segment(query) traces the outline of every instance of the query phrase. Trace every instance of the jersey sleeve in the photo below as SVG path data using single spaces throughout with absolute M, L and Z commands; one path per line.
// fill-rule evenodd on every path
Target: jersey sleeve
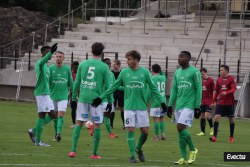
M 176 76 L 177 74 L 176 73 L 178 72 L 175 72 L 174 79 L 172 87 L 172 91 L 171 92 L 169 102 L 169 106 L 172 106 L 174 103 L 176 99 L 177 95 L 177 80 Z
M 216 89 L 215 83 L 213 79 L 211 81 L 211 87 L 214 92 Z
M 74 88 L 74 84 L 72 76 L 71 70 L 72 69 L 68 68 L 68 80 L 69 78 L 68 82 L 71 92 L 72 92 Z
M 81 76 L 82 67 L 82 63 L 81 63 L 78 68 L 78 70 L 75 81 L 75 85 L 73 89 L 72 96 L 72 101 L 76 101 L 77 94 L 80 86 Z
M 201 75 L 199 70 L 198 69 L 195 73 L 194 80 L 194 86 L 196 90 L 196 95 L 195 99 L 196 97 L 195 104 L 195 108 L 200 108 L 202 99 L 202 84 Z
M 52 66 L 53 65 L 49 66 L 50 75 L 49 80 L 49 88 L 51 86 L 52 82 L 52 73 L 53 69 L 52 71 Z
M 236 91 L 236 81 L 234 77 L 232 77 L 231 85 L 231 89 L 235 88 Z
M 107 90 L 110 86 L 110 75 L 112 74 L 110 74 L 108 66 L 107 66 L 104 71 L 104 82 L 105 86 L 104 89 Z M 110 96 L 107 97 L 108 101 L 108 104 L 112 104 L 112 100 Z
M 42 66 L 45 64 L 52 55 L 51 51 L 50 53 L 49 51 L 38 63 L 37 65 L 41 67 Z
M 164 102 L 164 100 L 155 84 L 154 83 L 152 79 L 151 74 L 150 75 L 149 70 L 146 75 L 147 82 L 152 94 L 153 94 L 160 103 Z
M 102 100 L 109 97 L 111 93 L 112 94 L 115 90 L 117 90 L 120 85 L 121 87 L 122 81 L 123 72 L 121 72 L 119 76 L 115 81 L 112 86 L 107 89 L 100 97 Z
M 216 92 L 220 93 L 219 92 L 219 86 L 218 82 L 219 78 L 218 77 L 216 84 L 216 90 L 215 88 Z M 216 98 L 217 98 L 217 97 L 216 96 Z

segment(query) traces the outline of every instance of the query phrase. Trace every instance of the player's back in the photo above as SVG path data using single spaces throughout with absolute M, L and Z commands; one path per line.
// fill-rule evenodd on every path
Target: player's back
M 92 103 L 92 99 L 98 97 L 104 92 L 103 88 L 105 84 L 108 89 L 110 83 L 109 70 L 109 69 L 108 65 L 102 62 L 98 59 L 88 59 L 90 60 L 86 60 L 81 63 L 80 64 L 78 70 L 77 75 L 76 82 L 78 82 L 77 80 L 80 79 L 80 89 L 79 102 L 90 103 Z

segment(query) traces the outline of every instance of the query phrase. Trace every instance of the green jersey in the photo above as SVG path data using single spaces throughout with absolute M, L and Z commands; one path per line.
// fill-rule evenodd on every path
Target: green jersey
M 110 83 L 109 69 L 108 65 L 102 62 L 98 59 L 89 59 L 80 63 L 79 67 L 78 68 L 77 75 L 75 81 L 75 86 L 72 95 L 72 101 L 76 101 L 77 94 L 80 86 L 80 91 L 79 98 L 78 102 L 89 103 L 91 104 L 93 102 L 92 100 L 100 96 L 104 91 L 103 88 L 105 84 L 105 89 L 106 91 L 109 87 Z M 111 99 L 108 97 L 109 98 L 109 102 L 111 103 Z
M 38 60 L 35 66 L 36 72 L 36 81 L 37 81 L 34 93 L 35 96 L 50 94 L 49 87 L 49 80 L 50 74 L 48 66 L 46 62 L 48 61 L 48 59 L 53 55 L 51 54 L 53 53 L 49 52 L 40 60 Z
M 165 88 L 166 77 L 165 76 L 161 70 L 160 75 L 156 75 L 152 76 L 152 79 L 154 83 L 157 87 L 161 95 L 164 100 L 165 104 L 166 103 Z M 155 96 L 151 91 L 152 90 L 148 89 L 148 94 L 150 98 L 151 96 L 151 108 L 159 108 L 161 107 L 161 103 L 159 102 Z
M 68 93 L 69 95 L 68 86 L 69 86 L 71 91 L 73 91 L 74 84 L 73 81 L 70 67 L 66 65 L 63 65 L 63 67 L 59 68 L 54 64 L 49 67 L 50 75 L 49 83 L 50 89 L 50 95 L 51 99 L 57 101 L 68 100 Z
M 178 110 L 186 108 L 194 110 L 196 108 L 200 108 L 202 97 L 202 84 L 200 71 L 196 68 L 190 65 L 188 68 L 183 70 L 180 68 L 175 72 L 174 76 L 174 80 L 171 93 L 170 95 L 169 106 L 172 106 L 176 99 L 176 101 L 175 110 Z
M 153 83 L 149 70 L 143 67 L 139 67 L 139 69 L 137 70 L 132 70 L 131 68 L 127 68 L 123 69 L 119 75 L 119 76 L 112 86 L 105 92 L 100 96 L 101 99 L 105 99 L 107 97 L 116 90 L 119 86 L 124 85 L 124 110 L 147 110 L 147 83 L 151 90 L 154 95 L 155 95 L 159 102 L 164 102 L 164 101 L 157 88 L 155 84 Z

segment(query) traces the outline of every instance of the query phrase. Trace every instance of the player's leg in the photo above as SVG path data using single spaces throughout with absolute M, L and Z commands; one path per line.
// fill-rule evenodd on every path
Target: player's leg
M 89 104 L 90 108 L 91 120 L 93 123 L 94 132 L 93 139 L 94 143 L 93 144 L 93 156 L 92 154 L 91 159 L 99 159 L 101 158 L 97 153 L 99 146 L 101 136 L 101 132 L 100 125 L 102 124 L 103 120 L 103 105 L 100 105 L 96 108 L 92 107 L 91 104 Z
M 129 163 L 136 163 L 135 145 L 135 141 L 134 136 L 135 128 L 136 112 L 135 110 L 126 110 L 125 112 L 124 110 L 125 126 L 127 129 L 127 140 L 129 148 L 131 155 L 131 160 L 130 158 Z
M 151 108 L 150 111 L 150 116 L 153 117 L 154 121 L 154 130 L 155 134 L 154 138 L 150 139 L 153 140 L 159 140 L 159 134 L 160 126 L 159 122 L 160 112 L 160 108 Z
M 149 121 L 148 112 L 145 110 L 136 110 L 136 127 L 139 128 L 140 128 L 141 134 L 140 134 L 138 142 L 136 146 L 136 152 L 140 161 L 143 162 L 145 161 L 145 158 L 143 154 L 142 147 L 143 145 L 146 141 L 148 136 L 149 126 Z
M 218 104 L 217 104 L 215 109 L 215 113 L 214 126 L 214 133 L 212 138 L 208 138 L 211 140 L 209 141 L 216 142 L 217 142 L 217 133 L 219 125 L 219 122 L 220 118 L 224 111 L 224 107 Z
M 55 132 L 55 136 L 52 141 L 57 141 L 57 133 L 58 119 L 58 101 L 54 101 L 53 99 L 52 103 L 53 101 L 54 109 L 54 113 L 57 115 L 56 118 L 53 119 L 53 124 Z
M 228 108 L 227 113 L 230 126 L 230 135 L 228 143 L 229 142 L 233 142 L 233 138 L 235 126 L 234 119 L 234 106 L 232 105 L 228 106 L 225 106 Z
M 123 129 L 127 129 L 125 128 L 124 119 L 124 91 L 117 91 L 117 93 L 116 97 L 118 100 L 118 105 L 120 108 L 122 121 L 123 123 Z
M 68 101 L 66 100 L 61 100 L 63 101 L 58 101 L 58 115 L 57 130 L 57 141 L 59 142 L 61 139 L 61 134 L 63 129 L 64 123 L 64 116 L 66 112 L 67 108 L 67 105 Z
M 200 122 L 201 132 L 196 135 L 200 136 L 204 136 L 205 134 L 205 127 L 206 123 L 205 118 L 205 106 L 203 105 L 202 104 L 201 109 Z
M 166 140 L 165 137 L 165 125 L 164 116 L 160 116 L 159 120 L 160 122 L 161 136 L 161 140 Z
M 103 105 L 103 112 L 104 118 L 103 116 L 103 121 L 107 130 L 109 134 L 109 137 L 119 137 L 115 135 L 114 135 L 111 130 L 109 118 L 110 112 L 109 114 L 106 110 L 107 104 L 108 106 L 108 102 L 104 102 Z M 112 106 L 112 110 L 111 113 L 115 112 L 114 111 L 114 106 Z
M 207 104 L 206 109 L 205 116 L 209 124 L 210 128 L 210 135 L 213 135 L 214 130 L 213 129 L 213 123 L 211 115 L 212 109 L 213 108 L 210 108 Z
M 70 126 L 70 128 L 74 128 L 76 123 L 75 121 L 76 119 L 76 106 L 74 107 L 71 106 L 71 116 L 73 124 L 74 125 Z M 72 99 L 70 99 L 70 103 L 72 103 Z
M 123 127 L 121 128 L 126 129 L 124 121 L 125 120 L 124 117 L 124 107 L 120 107 L 121 115 L 122 120 L 123 124 Z
M 76 116 L 77 122 L 76 120 L 76 125 L 73 132 L 72 149 L 68 156 L 71 157 L 75 157 L 76 153 L 76 149 L 79 137 L 80 137 L 80 134 L 83 124 L 88 121 L 89 117 L 88 113 L 90 109 L 88 103 L 86 103 L 78 102 L 77 107 L 77 112 Z

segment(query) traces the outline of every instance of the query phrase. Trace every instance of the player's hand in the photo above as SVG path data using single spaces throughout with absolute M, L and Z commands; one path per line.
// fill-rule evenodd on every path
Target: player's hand
M 166 113 L 167 111 L 167 107 L 165 103 L 163 102 L 162 101 L 161 106 L 163 110 L 163 113 Z
M 200 108 L 195 108 L 194 112 L 194 116 L 196 119 L 200 119 L 199 118 L 201 114 Z
M 96 108 L 97 107 L 101 104 L 102 100 L 100 97 L 98 97 L 92 100 L 93 101 L 91 105 L 91 106 Z
M 71 104 L 71 108 L 76 108 L 77 106 L 77 102 L 76 101 L 72 101 Z
M 172 112 L 172 106 L 168 106 L 167 112 L 167 116 L 170 118 L 171 118 Z
M 217 105 L 215 103 L 211 103 L 209 106 L 211 108 L 213 108 Z
M 110 104 L 108 104 L 106 108 L 106 110 L 109 114 L 112 110 L 112 105 Z
M 52 55 L 57 49 L 57 44 L 59 43 L 54 43 L 56 44 L 52 45 L 50 53 L 51 51 Z
M 224 90 L 221 94 L 223 96 L 225 96 L 227 94 Z

